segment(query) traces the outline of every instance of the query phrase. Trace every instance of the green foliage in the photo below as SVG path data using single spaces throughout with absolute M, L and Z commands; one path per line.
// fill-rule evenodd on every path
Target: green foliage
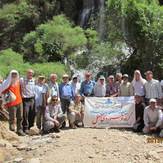
M 163 23 L 162 19 L 163 13 L 163 7 L 158 6 L 158 1 L 149 0 L 138 1 L 140 0 L 130 0 L 126 1 L 116 0 L 110 0 L 107 2 L 106 15 L 106 29 L 105 36 L 106 40 L 110 42 L 113 45 L 117 46 L 117 43 L 125 43 L 129 48 L 131 52 L 127 62 L 124 62 L 123 69 L 122 71 L 132 71 L 128 73 L 133 74 L 134 69 L 140 69 L 141 71 L 145 71 L 149 69 L 153 70 L 158 78 L 160 77 L 159 70 L 163 68 L 161 65 L 161 61 L 162 49 L 161 50 L 162 39 Z
M 79 27 L 72 28 L 71 25 L 70 21 L 63 16 L 64 15 L 54 16 L 53 20 L 48 23 L 44 24 L 41 25 L 36 28 L 36 31 L 31 32 L 24 37 L 23 44 L 24 57 L 25 61 L 29 61 L 30 63 L 41 62 L 53 61 L 57 61 L 57 60 L 59 56 L 59 60 L 64 58 L 65 56 L 68 60 L 70 54 L 71 55 L 78 50 L 82 50 L 86 48 L 85 47 L 87 40 L 82 29 Z
M 49 75 L 52 73 L 53 73 L 57 74 L 58 78 L 58 83 L 61 83 L 62 81 L 62 75 L 66 73 L 69 75 L 72 75 L 69 73 L 71 73 L 69 69 L 64 65 L 59 62 L 51 63 L 38 64 L 30 65 L 29 63 L 25 63 L 23 62 L 23 58 L 20 54 L 13 51 L 11 50 L 13 49 L 6 49 L 8 50 L 4 50 L 0 51 L 0 70 L 1 74 L 5 80 L 7 77 L 10 71 L 14 69 L 18 71 L 20 77 L 26 76 L 26 70 L 29 69 L 33 69 L 35 73 L 33 77 L 37 79 L 39 75 L 45 76 L 46 81 L 50 80 L 49 79 Z

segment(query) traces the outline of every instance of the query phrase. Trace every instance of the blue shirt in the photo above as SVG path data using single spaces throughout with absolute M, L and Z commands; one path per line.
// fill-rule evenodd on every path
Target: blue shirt
M 73 88 L 71 84 L 69 83 L 65 84 L 65 82 L 61 83 L 59 86 L 59 90 L 60 98 L 65 97 L 69 97 L 73 99 L 74 101 L 75 97 L 75 96 Z
M 35 106 L 37 107 L 38 106 L 42 106 L 42 91 L 43 87 L 39 82 L 36 86 L 35 84 L 34 92 L 35 90 Z
M 50 85 L 52 89 L 52 96 L 58 96 L 56 84 L 52 84 L 51 80 L 50 82 Z M 43 87 L 42 93 L 46 93 L 45 94 L 47 93 L 47 88 L 45 84 Z
M 90 80 L 89 84 L 86 80 L 81 83 L 80 93 L 83 97 L 84 94 L 93 94 L 93 90 L 95 83 L 94 81 Z

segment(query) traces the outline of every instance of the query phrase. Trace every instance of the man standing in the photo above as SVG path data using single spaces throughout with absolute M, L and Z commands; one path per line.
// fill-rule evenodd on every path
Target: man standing
M 141 102 L 142 100 L 144 104 L 145 102 L 145 87 L 144 86 L 146 82 L 146 80 L 142 78 L 141 74 L 139 70 L 135 70 L 134 74 L 134 78 L 131 83 L 132 83 L 134 90 L 134 94 L 140 94 L 141 98 Z
M 122 77 L 122 73 L 118 73 L 117 72 L 116 77 L 118 81 L 116 82 L 118 85 L 118 86 L 123 83 Z
M 2 98 L 4 105 L 5 109 L 9 111 L 9 128 L 11 131 L 15 131 L 15 118 L 17 118 L 17 134 L 20 136 L 25 136 L 25 135 L 22 130 L 22 119 L 23 113 L 22 100 L 20 92 L 20 86 L 19 75 L 17 71 L 15 70 L 11 70 L 7 78 L 2 84 L 2 85 L 0 89 L 0 93 L 2 94 Z M 9 95 L 10 97 L 12 93 L 13 95 L 13 97 L 9 99 Z M 8 97 L 7 97 L 4 95 L 8 92 Z
M 136 102 L 135 106 L 135 110 L 136 120 L 133 126 L 134 133 L 135 132 L 139 132 L 143 129 L 144 125 L 143 117 L 144 113 L 145 104 L 141 101 L 141 97 L 140 94 L 135 94 L 135 104 Z
M 153 73 L 152 71 L 148 71 L 145 73 L 147 81 L 145 84 L 145 88 L 146 94 L 145 99 L 146 97 L 146 102 L 147 106 L 149 103 L 149 99 L 153 98 L 156 99 L 156 100 L 161 107 L 162 103 L 162 91 L 160 82 L 157 80 L 153 79 Z
M 90 73 L 88 72 L 84 75 L 86 76 L 86 80 L 81 83 L 80 93 L 84 100 L 86 95 L 88 97 L 89 96 L 93 96 L 94 94 L 93 90 L 95 83 L 94 81 L 90 80 Z
M 29 132 L 29 130 L 33 125 L 34 127 L 35 110 L 35 91 L 34 93 L 35 82 L 33 78 L 34 72 L 32 69 L 28 69 L 26 75 L 28 76 L 21 78 L 20 79 L 20 86 L 21 94 L 23 102 L 23 129 L 26 134 L 30 133 Z
M 68 115 L 69 110 L 68 110 L 70 102 L 75 99 L 75 96 L 74 91 L 71 84 L 69 82 L 68 76 L 69 75 L 65 74 L 63 76 L 63 84 L 62 82 L 59 86 L 59 92 L 61 101 L 61 105 L 63 113 L 65 114 L 66 110 Z M 65 127 L 66 123 L 65 121 L 62 126 L 63 127 Z
M 133 96 L 133 88 L 131 83 L 129 82 L 128 81 L 128 74 L 124 74 L 123 77 L 123 82 L 124 83 L 120 84 L 119 93 L 118 91 L 118 96 Z
M 78 80 L 76 75 L 73 75 L 71 84 L 74 90 L 75 96 L 78 92 L 79 93 L 81 85 L 82 84 L 78 83 Z
M 64 122 L 67 117 L 65 114 L 63 114 L 60 104 L 58 102 L 58 97 L 56 96 L 52 96 L 51 99 L 51 104 L 48 105 L 45 110 L 45 119 L 44 128 L 44 132 L 47 133 L 51 130 L 53 133 L 53 131 L 58 132 L 60 132 L 59 128 L 61 127 L 63 122 Z
M 79 122 L 82 122 L 83 125 L 84 111 L 84 107 L 80 100 L 81 100 L 81 96 L 80 94 L 76 94 L 75 99 L 75 101 L 72 101 L 70 104 L 69 109 L 69 113 L 68 118 L 70 122 L 70 126 L 72 129 L 76 129 L 78 125 Z
M 149 134 L 153 132 L 156 132 L 157 129 L 161 129 L 162 130 L 163 128 L 162 113 L 161 109 L 158 109 L 156 105 L 156 99 L 150 99 L 149 104 L 150 105 L 146 107 L 144 111 L 144 121 L 145 127 L 143 129 L 143 133 L 145 134 Z M 163 137 L 163 135 L 161 134 L 159 134 L 159 137 Z M 163 132 L 159 132 L 162 133 L 163 133 Z
M 106 93 L 107 97 L 114 97 L 118 96 L 118 92 L 119 84 L 117 83 L 115 83 L 114 77 L 115 76 L 111 75 L 108 77 L 109 83 L 107 83 L 106 88 Z
M 35 85 L 35 103 L 36 111 L 37 121 L 37 125 L 38 129 L 42 130 L 41 129 L 41 126 L 43 130 L 44 125 L 43 127 L 44 117 L 44 110 L 42 98 L 42 91 L 44 84 L 45 81 L 44 76 L 39 76 L 38 83 L 39 84 Z
M 48 103 L 48 101 L 52 100 L 50 98 L 55 95 L 56 96 L 60 97 L 59 96 L 59 89 L 57 81 L 56 83 L 57 79 L 57 75 L 55 74 L 51 74 L 50 77 L 50 82 L 44 85 L 43 88 L 42 92 L 43 102 L 44 107 L 45 109 Z

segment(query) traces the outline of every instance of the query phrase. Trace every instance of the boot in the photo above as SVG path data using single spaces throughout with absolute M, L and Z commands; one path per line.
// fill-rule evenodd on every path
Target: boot
M 18 130 L 20 131 L 17 131 L 17 134 L 20 136 L 25 136 L 26 135 L 22 130 Z
M 72 129 L 77 129 L 76 125 L 73 123 L 71 124 L 70 125 Z

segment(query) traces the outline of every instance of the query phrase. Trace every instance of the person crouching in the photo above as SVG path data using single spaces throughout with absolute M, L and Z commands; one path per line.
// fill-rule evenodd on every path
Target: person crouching
M 58 102 L 58 97 L 56 96 L 52 96 L 51 99 L 51 103 L 46 107 L 45 112 L 45 118 L 44 129 L 44 133 L 53 132 L 60 132 L 59 128 L 61 127 L 63 122 L 64 122 L 67 117 L 65 113 L 64 115 L 61 108 L 61 106 Z
M 71 101 L 69 108 L 69 113 L 68 118 L 70 122 L 70 126 L 72 129 L 76 129 L 78 125 L 79 121 L 80 123 L 81 121 L 83 126 L 84 111 L 84 107 L 81 101 L 79 100 L 81 100 L 81 96 L 80 94 L 76 94 L 75 99 L 75 101 Z

